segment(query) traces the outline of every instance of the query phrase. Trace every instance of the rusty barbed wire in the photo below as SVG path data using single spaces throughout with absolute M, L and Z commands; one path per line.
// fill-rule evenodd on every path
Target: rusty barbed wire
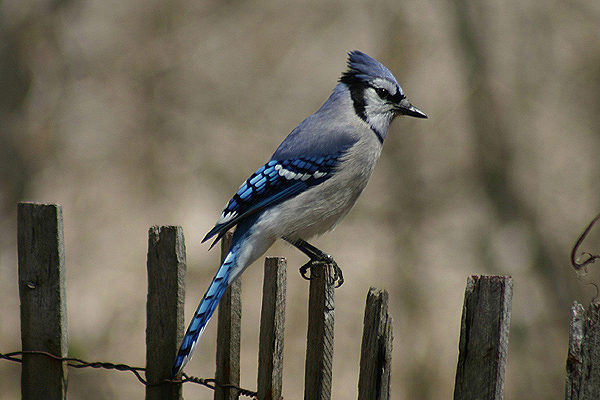
M 160 382 L 151 384 L 142 377 L 141 373 L 147 369 L 143 367 L 133 367 L 126 364 L 117 364 L 109 362 L 88 362 L 78 358 L 72 357 L 60 357 L 48 352 L 42 351 L 16 351 L 8 353 L 0 353 L 0 359 L 22 363 L 20 356 L 32 354 L 43 355 L 59 361 L 66 361 L 68 366 L 79 369 L 84 368 L 104 369 L 108 370 L 127 371 L 132 372 L 140 382 L 146 386 L 154 386 L 169 383 L 195 383 L 206 387 L 215 390 L 216 386 L 226 389 L 227 388 L 236 390 L 239 395 L 257 399 L 257 392 L 242 388 L 233 384 L 220 383 L 215 378 L 202 378 L 191 376 L 183 373 L 182 378 L 166 379 Z
M 216 385 L 222 388 L 232 388 L 238 392 L 236 394 L 257 399 L 257 392 L 242 388 L 233 384 L 226 384 L 218 382 L 215 378 L 202 378 L 191 376 L 186 375 L 188 374 L 182 373 L 183 378 L 181 381 L 182 383 L 191 382 L 203 385 L 210 388 L 214 390 Z

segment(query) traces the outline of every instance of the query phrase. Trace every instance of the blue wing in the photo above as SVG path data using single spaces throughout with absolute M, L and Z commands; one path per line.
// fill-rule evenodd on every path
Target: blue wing
M 261 167 L 243 184 L 224 209 L 214 228 L 203 239 L 203 243 L 212 237 L 218 235 L 211 247 L 232 227 L 240 222 L 240 220 L 265 208 L 297 195 L 311 187 L 319 184 L 331 177 L 346 150 L 323 156 L 311 156 L 280 160 L 272 159 L 266 164 Z

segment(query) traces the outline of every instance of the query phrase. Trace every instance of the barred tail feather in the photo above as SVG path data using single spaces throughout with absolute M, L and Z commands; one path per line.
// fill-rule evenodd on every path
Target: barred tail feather
M 237 254 L 237 248 L 229 252 L 203 297 L 193 317 L 187 330 L 173 365 L 171 375 L 174 377 L 181 372 L 184 367 L 191 358 L 196 345 L 218 304 L 228 286 L 231 281 L 231 271 L 236 264 Z

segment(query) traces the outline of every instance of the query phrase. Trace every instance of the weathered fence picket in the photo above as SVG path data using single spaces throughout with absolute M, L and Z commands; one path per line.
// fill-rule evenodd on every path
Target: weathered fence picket
M 468 278 L 463 308 L 459 344 L 459 352 L 454 395 L 454 400 L 501 400 L 503 396 L 504 381 L 513 288 L 512 278 L 503 276 L 473 276 Z
M 184 333 L 184 313 L 186 258 L 184 237 L 182 228 L 173 226 L 160 227 L 154 226 L 149 229 L 148 236 L 147 274 L 148 282 L 146 344 L 146 379 L 149 385 L 146 386 L 146 400 L 182 400 L 182 383 L 158 384 L 170 378 L 172 363 Z
M 304 400 L 311 400 L 315 399 L 326 400 L 331 399 L 334 329 L 334 311 L 335 307 L 334 294 L 334 280 L 328 264 L 315 264 L 310 273 L 311 275 L 309 295 L 307 341 L 305 371 Z
M 241 323 L 242 304 L 241 303 L 241 294 L 242 288 L 241 279 L 236 279 L 226 290 L 222 298 L 219 303 L 217 314 L 217 342 L 215 378 L 218 383 L 239 386 L 240 380 Z M 239 396 L 238 391 L 234 388 L 221 385 L 216 385 L 214 393 L 214 400 L 236 400 Z M 232 235 L 228 233 L 223 238 L 221 245 L 221 263 L 225 259 L 230 247 Z
M 63 228 L 61 206 L 51 204 L 18 203 L 18 249 L 19 291 L 21 302 L 22 369 L 21 390 L 23 399 L 65 399 L 67 395 L 67 365 L 81 360 L 67 358 L 67 327 Z M 281 258 L 266 258 L 261 319 L 257 392 L 240 389 L 241 280 L 236 280 L 221 300 L 218 313 L 215 400 L 235 400 L 241 393 L 261 400 L 277 400 L 282 397 L 283 345 L 285 318 L 286 262 Z M 147 266 L 148 279 L 146 357 L 146 399 L 182 399 L 182 382 L 165 382 L 170 376 L 171 365 L 184 332 L 185 321 L 183 314 L 186 261 L 183 231 L 181 227 L 153 227 L 149 229 Z M 502 399 L 513 286 L 510 276 L 471 276 L 467 281 L 462 317 L 454 395 L 455 400 Z M 334 281 L 327 265 L 318 265 L 311 270 L 304 399 L 331 399 L 334 325 Z M 370 288 L 365 308 L 358 388 L 358 400 L 389 400 L 392 339 L 392 320 L 387 311 L 388 295 L 387 291 Z M 565 393 L 565 400 L 590 400 L 600 398 L 600 304 L 591 304 L 588 311 L 575 302 L 572 313 Z M 231 238 L 228 234 L 222 244 L 222 258 L 226 254 Z M 112 363 L 91 363 L 85 366 L 116 368 Z M 15 361 L 13 353 L 0 356 Z M 140 369 L 124 365 L 135 374 Z
M 600 304 L 592 303 L 587 311 L 579 304 L 575 302 L 571 309 L 572 315 L 570 330 L 569 350 L 566 364 L 567 376 L 565 394 L 565 400 L 591 400 L 600 398 Z
M 68 351 L 66 297 L 65 280 L 64 245 L 62 210 L 60 206 L 51 204 L 18 203 L 18 256 L 19 290 L 21 305 L 21 338 L 23 351 L 43 351 L 60 358 L 66 358 Z M 23 399 L 66 399 L 67 391 L 67 362 L 39 354 L 30 354 L 25 353 L 22 357 L 21 390 Z
M 362 341 L 361 348 L 360 368 L 358 388 L 358 400 L 390 400 L 390 377 L 393 335 L 392 320 L 388 313 L 388 291 L 377 289 L 372 287 L 368 292 L 365 309 Z
M 286 259 L 277 257 L 268 257 L 265 261 L 259 344 L 257 391 L 259 400 L 277 400 L 281 398 L 282 394 L 283 364 L 284 330 L 285 320 L 286 286 Z

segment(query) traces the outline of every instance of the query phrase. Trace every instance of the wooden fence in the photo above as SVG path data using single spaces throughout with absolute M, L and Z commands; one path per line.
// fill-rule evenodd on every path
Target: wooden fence
M 232 400 L 244 395 L 260 399 L 281 399 L 282 388 L 286 287 L 286 264 L 283 258 L 266 258 L 260 328 L 257 391 L 240 389 L 241 280 L 237 280 L 227 291 L 219 306 L 216 369 L 215 379 L 202 379 L 185 376 L 183 380 L 169 381 L 171 365 L 184 332 L 184 285 L 186 266 L 184 237 L 182 227 L 153 227 L 149 229 L 146 352 L 146 368 L 138 368 L 107 363 L 91 363 L 86 366 L 131 370 L 146 387 L 146 399 L 182 399 L 182 384 L 188 381 L 198 382 L 214 388 L 214 398 Z M 75 359 L 68 357 L 65 275 L 62 212 L 60 206 L 51 204 L 19 203 L 18 208 L 18 250 L 22 351 L 9 354 L 0 354 L 0 358 L 22 362 L 21 388 L 23 399 L 67 399 L 67 374 Z M 513 284 L 509 276 L 473 276 L 468 278 L 462 315 L 454 399 L 503 399 L 503 392 Z M 331 399 L 334 328 L 334 290 L 329 271 L 321 269 L 310 282 L 310 288 L 304 399 Z M 358 381 L 358 400 L 386 400 L 390 398 L 390 372 L 392 348 L 392 319 L 387 312 L 388 292 L 371 287 L 367 295 Z M 567 360 L 566 399 L 600 399 L 600 305 L 593 303 L 588 311 L 576 303 L 572 309 L 571 335 Z M 145 380 L 139 373 L 145 371 Z M 18 352 L 22 359 L 14 358 Z

